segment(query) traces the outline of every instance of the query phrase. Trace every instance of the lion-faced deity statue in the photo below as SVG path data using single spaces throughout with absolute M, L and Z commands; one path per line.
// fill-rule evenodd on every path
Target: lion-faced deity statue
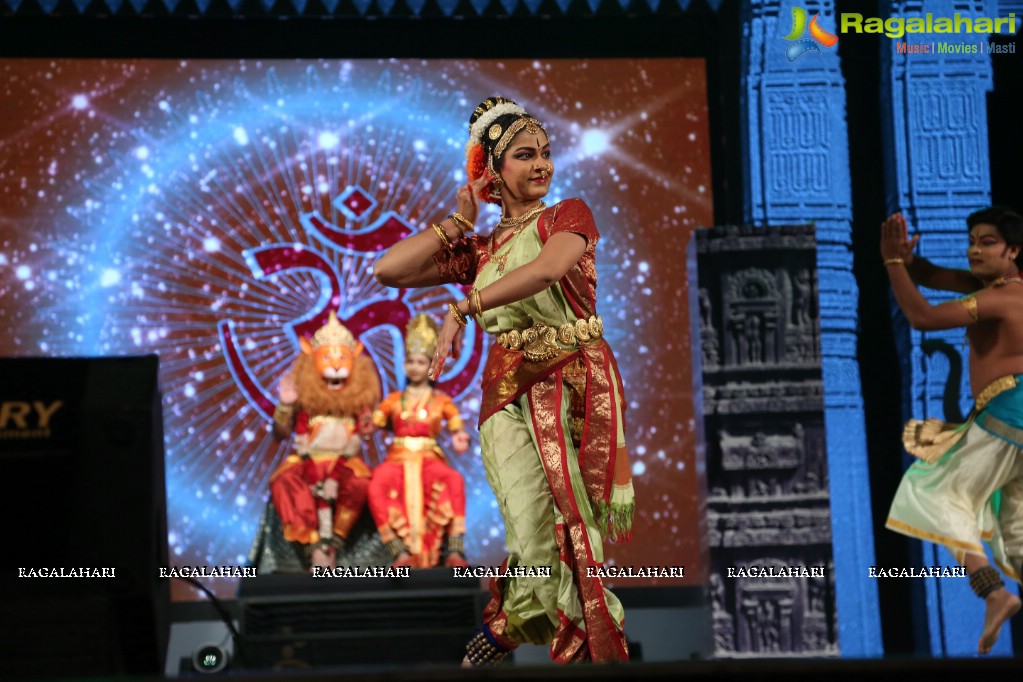
M 370 409 L 380 400 L 381 388 L 378 375 L 371 359 L 363 353 L 363 344 L 356 341 L 350 331 L 339 322 L 335 314 L 331 312 L 328 323 L 319 329 L 311 339 L 300 338 L 301 352 L 291 372 L 298 394 L 297 407 L 311 416 L 354 417 Z

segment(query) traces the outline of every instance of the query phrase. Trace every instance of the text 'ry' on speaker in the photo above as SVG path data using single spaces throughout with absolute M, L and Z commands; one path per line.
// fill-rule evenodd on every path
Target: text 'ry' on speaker
M 4 616 L 0 621 L 0 640 L 3 644 L 2 674 L 17 677 L 40 677 L 162 673 L 167 640 L 169 595 L 167 582 L 158 580 L 158 567 L 167 565 L 166 503 L 162 417 L 156 356 L 104 358 L 0 358 L 0 505 L 6 538 L 0 593 Z

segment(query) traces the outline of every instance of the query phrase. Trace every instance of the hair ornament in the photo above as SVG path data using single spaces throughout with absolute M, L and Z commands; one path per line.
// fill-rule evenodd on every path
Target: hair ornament
M 515 114 L 522 115 L 526 114 L 525 109 L 512 100 L 501 97 L 492 97 L 485 100 L 475 109 L 470 119 L 469 138 L 465 146 L 465 155 L 468 160 L 473 145 L 483 141 L 484 136 L 497 118 L 505 114 Z

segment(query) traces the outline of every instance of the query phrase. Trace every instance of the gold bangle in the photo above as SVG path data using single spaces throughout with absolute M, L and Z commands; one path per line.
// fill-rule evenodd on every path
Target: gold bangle
M 899 264 L 897 265 L 904 265 L 905 263 L 904 259 L 896 257 L 897 258 L 890 258 L 885 260 L 883 264 L 886 266 Z
M 476 309 L 476 315 L 481 317 L 483 310 L 480 291 L 474 288 L 471 293 L 473 301 L 475 305 Z
M 439 223 L 433 223 L 432 228 L 437 234 L 441 240 L 444 248 L 448 249 L 452 248 L 452 243 Z
M 455 303 L 448 303 L 449 310 L 455 318 L 457 323 L 463 328 L 467 327 L 468 322 L 464 314 L 460 311 Z
M 474 224 L 461 214 L 457 212 L 452 212 L 449 216 L 455 223 L 458 226 L 462 229 L 463 234 L 467 232 L 474 232 Z

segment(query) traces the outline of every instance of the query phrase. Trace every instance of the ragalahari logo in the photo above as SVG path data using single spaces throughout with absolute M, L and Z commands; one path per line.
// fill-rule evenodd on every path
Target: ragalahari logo
M 792 26 L 788 35 L 784 36 L 784 40 L 792 42 L 785 50 L 786 58 L 791 62 L 811 50 L 820 53 L 818 44 L 827 48 L 833 47 L 838 41 L 838 36 L 821 28 L 818 22 L 819 13 L 815 13 L 811 20 L 807 21 L 808 15 L 807 11 L 801 7 L 792 7 Z M 803 38 L 808 30 L 812 40 Z

